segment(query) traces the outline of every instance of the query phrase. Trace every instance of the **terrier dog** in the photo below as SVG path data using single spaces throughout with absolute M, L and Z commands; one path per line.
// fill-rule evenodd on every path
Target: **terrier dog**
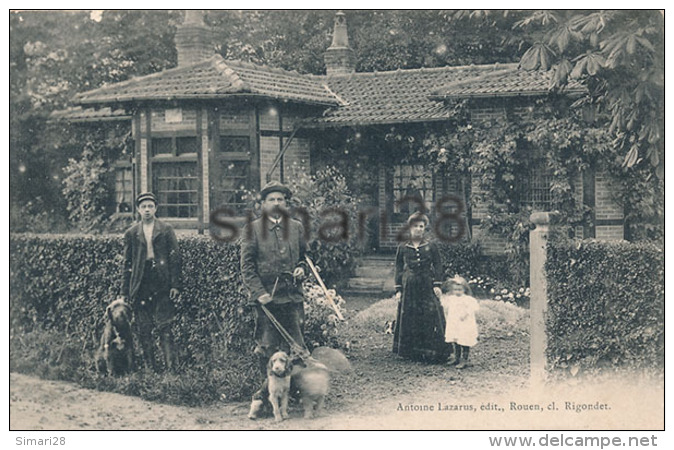
M 122 299 L 117 299 L 108 305 L 105 312 L 104 319 L 105 326 L 97 353 L 97 364 L 99 371 L 105 372 L 109 375 L 117 375 L 127 373 L 133 370 L 134 366 L 134 346 L 131 326 L 132 312 L 131 306 Z
M 268 382 L 269 400 L 272 406 L 274 417 L 277 422 L 281 421 L 288 418 L 288 402 L 290 390 L 292 363 L 287 353 L 279 351 L 271 356 L 268 363 L 267 372 Z

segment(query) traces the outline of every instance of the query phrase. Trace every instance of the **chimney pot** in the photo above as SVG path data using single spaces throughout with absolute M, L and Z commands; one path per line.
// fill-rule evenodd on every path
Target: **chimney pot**
M 346 16 L 341 10 L 336 13 L 334 25 L 332 44 L 326 51 L 324 55 L 324 59 L 326 66 L 326 72 L 328 76 L 339 76 L 348 75 L 355 72 L 355 55 L 353 50 L 349 44 Z
M 178 28 L 176 32 L 175 39 L 176 48 L 178 55 L 178 66 L 180 67 L 194 64 L 209 58 L 215 54 L 212 44 L 212 35 L 211 31 L 205 24 L 203 20 L 203 11 L 197 10 L 186 10 L 183 22 Z

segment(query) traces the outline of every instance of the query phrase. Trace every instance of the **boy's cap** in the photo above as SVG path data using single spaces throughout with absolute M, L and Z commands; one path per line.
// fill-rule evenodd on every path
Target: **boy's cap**
M 142 202 L 146 200 L 150 200 L 154 202 L 156 206 L 158 203 L 156 196 L 152 193 L 150 192 L 146 192 L 138 195 L 136 199 L 136 206 L 139 206 Z
M 260 196 L 263 201 L 269 193 L 275 192 L 279 192 L 283 193 L 287 200 L 293 195 L 291 191 L 288 187 L 281 183 L 277 181 L 271 181 L 264 186 L 260 192 Z

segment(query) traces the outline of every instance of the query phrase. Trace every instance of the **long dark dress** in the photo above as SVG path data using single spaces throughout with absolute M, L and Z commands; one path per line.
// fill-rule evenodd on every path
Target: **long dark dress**
M 441 362 L 447 359 L 448 347 L 444 340 L 445 320 L 441 303 L 433 291 L 433 287 L 440 287 L 443 271 L 440 257 L 436 244 L 424 241 L 416 249 L 409 241 L 398 246 L 396 258 L 395 283 L 397 292 L 401 292 L 401 299 L 398 306 L 394 335 L 393 352 L 402 357 L 431 362 Z

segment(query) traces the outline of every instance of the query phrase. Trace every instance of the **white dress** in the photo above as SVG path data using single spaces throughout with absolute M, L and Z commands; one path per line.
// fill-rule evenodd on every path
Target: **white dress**
M 476 318 L 476 313 L 479 308 L 477 300 L 471 296 L 467 295 L 455 296 L 457 295 L 443 295 L 441 299 L 446 318 L 445 341 L 449 343 L 456 343 L 463 346 L 472 347 L 477 343 L 478 333 Z

